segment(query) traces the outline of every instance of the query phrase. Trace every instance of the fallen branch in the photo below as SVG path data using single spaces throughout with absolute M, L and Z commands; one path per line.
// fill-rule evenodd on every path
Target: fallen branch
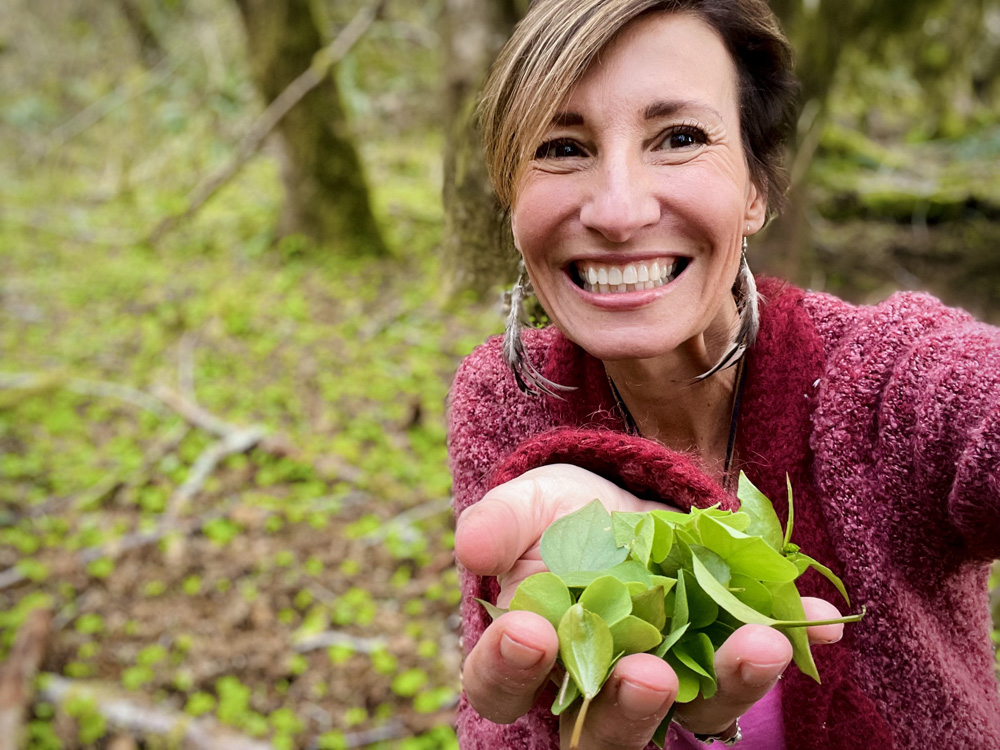
M 16 750 L 21 747 L 20 740 L 25 715 L 33 700 L 35 678 L 43 658 L 50 633 L 51 613 L 44 609 L 36 609 L 29 613 L 19 631 L 14 644 L 6 660 L 0 667 L 0 750 Z
M 336 631 L 326 631 L 303 638 L 295 644 L 295 651 L 303 653 L 333 646 L 345 645 L 351 648 L 354 652 L 368 654 L 385 649 L 387 644 L 384 639 L 379 638 L 354 636 Z
M 98 711 L 112 728 L 134 735 L 166 737 L 192 750 L 275 750 L 271 744 L 250 738 L 223 727 L 213 720 L 205 718 L 194 719 L 187 714 L 161 707 L 154 708 L 138 704 L 106 688 L 70 680 L 54 674 L 46 674 L 41 681 L 40 695 L 44 700 L 58 704 L 73 696 L 92 699 Z
M 258 427 L 250 427 L 230 434 L 205 449 L 197 458 L 185 480 L 172 495 L 164 515 L 164 520 L 169 523 L 173 521 L 185 511 L 189 502 L 201 489 L 205 482 L 219 464 L 229 456 L 246 452 L 258 444 L 266 434 L 265 429 Z
M 181 222 L 190 219 L 217 191 L 230 182 L 257 151 L 266 138 L 291 109 L 328 76 L 332 67 L 346 55 L 380 13 L 387 0 L 373 0 L 360 9 L 334 40 L 315 54 L 310 67 L 293 80 L 268 106 L 256 120 L 238 146 L 235 157 L 226 165 L 211 175 L 192 191 L 183 212 L 163 218 L 150 234 L 149 243 L 154 244 Z
M 391 534 L 396 533 L 405 541 L 411 541 L 417 532 L 411 527 L 417 522 L 438 515 L 451 510 L 452 498 L 438 498 L 421 504 L 399 514 L 368 535 L 364 537 L 364 544 L 370 546 L 379 543 Z

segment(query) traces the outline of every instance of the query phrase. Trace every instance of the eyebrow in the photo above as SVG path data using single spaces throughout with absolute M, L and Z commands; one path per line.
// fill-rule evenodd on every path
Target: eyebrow
M 560 112 L 553 116 L 551 125 L 564 127 L 584 125 L 584 118 L 581 114 L 574 112 Z
M 660 101 L 650 104 L 645 110 L 644 117 L 648 120 L 672 116 L 683 110 L 688 109 L 706 110 L 721 120 L 723 118 L 720 112 L 708 105 L 697 101 L 679 100 L 673 100 L 669 101 Z
M 700 103 L 684 100 L 656 101 L 647 106 L 644 112 L 644 119 L 651 120 L 675 115 L 680 111 L 690 108 L 701 109 L 706 109 L 722 120 L 722 116 L 716 109 Z M 579 126 L 585 124 L 584 116 L 576 112 L 559 112 L 552 117 L 551 126 L 564 127 Z

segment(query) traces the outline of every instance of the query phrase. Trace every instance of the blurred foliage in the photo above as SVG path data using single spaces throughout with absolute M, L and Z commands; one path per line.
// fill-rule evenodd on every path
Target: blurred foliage
M 192 716 L 209 716 L 280 747 L 340 748 L 366 737 L 386 748 L 454 747 L 448 712 L 458 690 L 457 585 L 452 558 L 444 420 L 446 387 L 459 358 L 501 325 L 494 303 L 445 306 L 440 299 L 441 167 L 441 2 L 394 3 L 337 71 L 375 193 L 375 210 L 395 255 L 378 261 L 335 258 L 297 237 L 274 240 L 281 189 L 273 154 L 266 150 L 196 216 L 154 248 L 143 240 L 162 215 L 175 210 L 203 174 L 226 162 L 261 106 L 249 82 L 239 20 L 225 0 L 136 0 L 167 54 L 149 67 L 116 3 L 7 0 L 0 35 L 0 574 L 17 573 L 22 582 L 0 588 L 0 659 L 31 608 L 50 607 L 56 629 L 43 668 L 70 678 L 101 682 Z M 955 45 L 945 39 L 943 54 L 913 40 L 843 55 L 813 171 L 820 266 L 813 284 L 863 299 L 927 278 L 959 279 L 939 292 L 990 316 L 1000 307 L 1000 281 L 992 239 L 999 239 L 1000 185 L 991 166 L 1000 151 L 995 79 L 942 87 L 941 96 L 973 94 L 946 124 L 907 52 L 948 60 Z M 172 410 L 92 388 L 96 382 L 151 392 L 158 384 L 193 395 L 207 411 L 236 425 L 260 424 L 291 447 L 284 453 L 259 448 L 227 458 L 207 479 L 182 521 L 198 521 L 196 529 L 120 555 L 106 545 L 161 528 L 170 500 L 217 437 L 186 425 Z M 39 701 L 31 715 L 29 748 L 80 747 L 108 730 L 92 704 L 82 698 L 59 708 Z M 317 2 L 332 30 L 352 15 L 360 1 Z M 322 648 L 300 650 L 301 640 L 332 631 L 350 637 Z M 947 24 L 929 25 L 919 33 L 947 35 Z M 996 12 L 987 25 L 996 52 Z M 77 552 L 102 550 L 82 563 Z

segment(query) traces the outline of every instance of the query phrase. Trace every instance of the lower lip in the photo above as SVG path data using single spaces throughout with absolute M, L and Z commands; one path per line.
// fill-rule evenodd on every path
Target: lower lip
M 674 288 L 677 281 L 686 273 L 687 267 L 677 277 L 662 286 L 646 290 L 638 290 L 630 292 L 606 293 L 588 292 L 576 284 L 570 274 L 566 274 L 567 283 L 590 305 L 608 310 L 631 310 L 643 307 L 670 293 Z

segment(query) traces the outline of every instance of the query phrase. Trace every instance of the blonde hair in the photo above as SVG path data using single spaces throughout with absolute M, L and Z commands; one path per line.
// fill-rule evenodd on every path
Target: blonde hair
M 563 101 L 600 53 L 632 20 L 651 12 L 691 12 L 707 23 L 719 34 L 736 64 L 741 114 L 741 134 L 752 180 L 767 195 L 769 208 L 773 213 L 782 203 L 787 180 L 780 161 L 793 120 L 797 85 L 792 74 L 792 52 L 765 0 L 536 0 L 497 58 L 484 86 L 478 114 L 487 168 L 500 205 L 506 210 L 514 203 L 518 182 Z

